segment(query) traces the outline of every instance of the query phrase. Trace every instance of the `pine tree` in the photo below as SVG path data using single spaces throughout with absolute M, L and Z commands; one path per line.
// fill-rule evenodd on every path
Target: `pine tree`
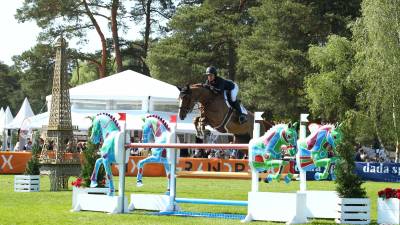
M 335 171 L 336 177 L 335 183 L 337 183 L 336 190 L 341 198 L 366 198 L 366 193 L 365 188 L 362 187 L 363 182 L 359 176 L 355 173 L 354 150 L 354 135 L 352 134 L 352 130 L 353 124 L 349 118 L 341 127 L 343 134 L 343 139 L 342 143 L 338 145 L 337 150 L 340 157 L 340 160 L 337 162 Z

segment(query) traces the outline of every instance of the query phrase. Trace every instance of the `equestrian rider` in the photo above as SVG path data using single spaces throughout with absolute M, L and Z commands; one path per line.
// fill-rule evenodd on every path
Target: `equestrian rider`
M 239 114 L 239 123 L 243 123 L 247 121 L 247 116 L 243 112 L 241 108 L 240 103 L 237 99 L 237 96 L 239 89 L 238 85 L 234 82 L 230 80 L 224 79 L 218 76 L 217 75 L 217 70 L 215 67 L 211 66 L 206 69 L 207 80 L 204 84 L 204 86 L 208 88 L 212 91 L 217 94 L 223 94 L 223 91 L 227 91 L 228 100 L 231 105 Z

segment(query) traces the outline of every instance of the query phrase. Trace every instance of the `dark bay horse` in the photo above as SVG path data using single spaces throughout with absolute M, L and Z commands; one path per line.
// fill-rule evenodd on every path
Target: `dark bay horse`
M 179 100 L 180 98 L 179 113 L 180 119 L 184 119 L 190 111 L 192 111 L 196 103 L 200 103 L 200 115 L 194 119 L 194 125 L 195 125 L 198 137 L 204 137 L 205 126 L 208 125 L 222 133 L 232 133 L 235 138 L 234 142 L 239 143 L 247 143 L 252 138 L 254 117 L 250 111 L 247 116 L 248 120 L 241 125 L 238 121 L 238 113 L 234 112 L 230 115 L 228 114 L 229 108 L 226 103 L 224 96 L 221 94 L 216 94 L 201 84 L 193 84 L 182 88 L 177 87 L 180 91 Z

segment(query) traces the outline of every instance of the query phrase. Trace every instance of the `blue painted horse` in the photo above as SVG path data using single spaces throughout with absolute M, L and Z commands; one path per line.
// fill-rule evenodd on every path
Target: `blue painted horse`
M 287 154 L 291 156 L 296 156 L 296 149 L 297 135 L 298 123 L 290 124 L 279 124 L 275 125 L 268 130 L 264 135 L 258 138 L 252 139 L 249 144 L 249 149 L 251 152 L 252 157 L 249 162 L 252 169 L 258 172 L 273 171 L 277 168 L 279 169 L 277 173 L 273 172 L 267 175 L 265 182 L 270 182 L 273 180 L 280 181 L 282 171 L 289 163 L 282 158 Z M 286 183 L 290 182 L 292 178 L 292 174 L 289 172 L 284 179 Z
M 144 118 L 144 123 L 142 127 L 143 131 L 142 136 L 142 142 L 145 143 L 153 142 L 156 143 L 168 143 L 171 137 L 170 128 L 168 124 L 165 120 L 160 117 L 156 115 L 149 115 Z M 144 185 L 142 180 L 143 174 L 143 168 L 145 164 L 150 163 L 160 163 L 164 165 L 165 171 L 169 182 L 170 176 L 170 165 L 167 158 L 167 150 L 164 148 L 152 148 L 150 156 L 144 159 L 139 161 L 138 165 L 137 182 L 137 186 L 140 187 Z M 169 185 L 168 188 L 169 191 Z
M 331 125 L 333 124 L 323 125 L 311 124 L 309 127 L 311 134 L 307 137 L 298 141 L 298 165 L 300 165 L 300 169 L 307 171 L 317 168 L 321 171 L 323 167 L 324 168 L 323 172 L 319 172 L 316 172 L 314 176 L 315 180 L 323 180 L 327 179 L 332 169 L 332 165 L 337 161 L 338 155 L 336 149 L 337 145 L 342 141 L 342 133 L 339 126 Z M 333 178 L 334 180 L 334 173 L 332 173 Z
M 116 119 L 112 115 L 105 113 L 100 113 L 95 116 L 92 120 L 92 127 L 91 140 L 95 145 L 103 141 L 102 145 L 100 149 L 101 157 L 96 160 L 95 167 L 92 174 L 90 187 L 97 187 L 97 175 L 101 164 L 103 164 L 106 174 L 106 183 L 109 187 L 109 191 L 108 195 L 113 196 L 115 191 L 113 180 L 113 177 L 111 169 L 111 165 L 116 162 L 116 157 L 121 154 L 117 152 L 125 149 L 117 149 L 116 144 L 119 140 L 120 136 L 120 131 L 121 129 Z

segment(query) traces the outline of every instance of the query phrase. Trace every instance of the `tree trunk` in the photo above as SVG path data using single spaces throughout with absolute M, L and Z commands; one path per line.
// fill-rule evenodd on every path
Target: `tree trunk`
M 148 69 L 146 62 L 145 64 L 145 60 L 147 57 L 148 49 L 151 30 L 151 8 L 152 0 L 148 0 L 146 3 L 145 10 L 145 29 L 144 36 L 143 53 L 144 51 L 143 58 L 143 73 L 146 75 L 150 75 L 150 74 L 149 67 Z
M 396 113 L 395 100 L 393 95 L 392 98 L 392 114 L 394 130 L 396 142 L 396 151 L 395 162 L 398 163 L 399 163 L 399 139 L 397 130 Z
M 101 40 L 102 49 L 101 58 L 101 62 L 99 68 L 99 78 L 102 78 L 106 76 L 106 72 L 107 54 L 106 41 L 103 33 L 100 27 L 89 8 L 87 3 L 86 0 L 81 1 L 84 3 L 85 8 L 86 12 L 95 28 Z
M 123 69 L 121 52 L 120 51 L 119 39 L 118 35 L 117 18 L 116 19 L 117 16 L 119 4 L 119 0 L 113 0 L 112 4 L 111 13 L 111 28 L 113 41 L 114 47 L 115 58 L 117 66 L 117 72 L 121 72 Z

